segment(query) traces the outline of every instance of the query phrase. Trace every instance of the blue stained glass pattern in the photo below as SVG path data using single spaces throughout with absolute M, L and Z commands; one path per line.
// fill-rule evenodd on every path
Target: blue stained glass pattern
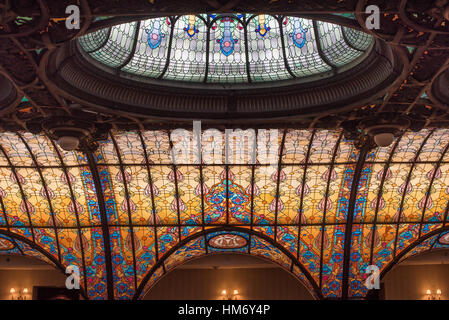
M 126 77 L 138 77 L 195 83 L 228 84 L 256 83 L 304 78 L 316 75 L 323 77 L 332 75 L 333 68 L 353 66 L 363 54 L 369 50 L 373 40 L 371 36 L 358 31 L 323 22 L 316 22 L 317 31 L 312 20 L 296 17 L 278 16 L 263 14 L 254 15 L 244 14 L 207 14 L 191 15 L 154 18 L 135 22 L 126 23 L 85 35 L 78 40 L 82 50 L 87 52 L 86 56 L 101 64 L 102 69 L 112 72 L 121 71 L 120 75 Z
M 203 17 L 198 17 L 193 15 L 179 17 L 175 24 L 172 41 L 172 47 L 168 69 L 164 75 L 163 79 L 200 82 L 204 80 L 205 75 L 206 57 L 207 28 Z
M 270 259 L 304 279 L 312 280 L 309 284 L 323 297 L 338 298 L 346 294 L 350 298 L 362 298 L 367 291 L 364 285 L 367 265 L 376 264 L 382 273 L 400 260 L 431 250 L 446 249 L 449 245 L 449 233 L 446 228 L 449 193 L 448 129 L 425 129 L 417 132 L 407 131 L 389 147 L 371 149 L 364 158 L 351 141 L 344 139 L 340 130 L 287 129 L 284 140 L 282 132 L 272 140 L 285 145 L 272 153 L 283 152 L 275 170 L 266 170 L 263 163 L 252 165 L 236 159 L 228 165 L 208 160 L 222 159 L 221 153 L 200 164 L 188 161 L 193 151 L 178 164 L 171 163 L 169 131 L 111 131 L 109 138 L 101 141 L 99 149 L 90 155 L 79 152 L 62 152 L 46 135 L 7 133 L 0 134 L 0 254 L 20 254 L 38 258 L 63 267 L 72 264 L 79 265 L 88 299 L 130 299 L 153 284 L 163 274 L 189 259 L 209 253 L 229 252 L 254 255 Z M 255 17 L 250 32 L 264 41 L 277 29 L 270 19 Z M 201 32 L 200 21 L 187 18 L 178 29 L 188 39 L 195 39 Z M 203 140 L 202 152 L 211 147 Z M 45 186 L 39 177 L 39 169 L 45 178 Z
M 248 57 L 250 65 L 250 75 L 252 81 L 269 81 L 282 80 L 292 78 L 286 69 L 282 51 L 282 41 L 280 35 L 280 28 L 278 20 L 269 15 L 259 15 L 251 18 L 249 22 L 248 43 L 249 48 L 249 53 Z
M 313 22 L 307 19 L 292 17 L 285 17 L 282 22 L 283 33 L 286 49 L 286 60 L 291 70 L 296 77 L 308 77 L 317 74 L 324 73 L 329 71 L 333 68 L 324 62 L 320 56 L 314 30 Z M 300 37 L 303 40 L 299 40 Z
M 99 61 L 112 67 L 118 67 L 124 63 L 127 59 L 131 53 L 133 45 L 137 26 L 137 22 L 131 22 L 133 23 L 124 24 L 116 26 L 113 26 L 108 41 L 105 46 L 98 50 L 89 54 Z
M 168 49 L 169 38 L 172 22 L 166 18 L 156 18 L 148 20 L 141 21 L 140 28 L 136 41 L 137 41 L 136 48 L 131 60 L 120 70 L 132 74 L 140 75 L 152 78 L 156 78 L 160 76 L 165 68 Z M 160 41 L 156 47 L 156 42 L 147 39 L 152 38 L 151 29 L 154 33 L 157 30 Z M 154 44 L 152 48 L 149 44 L 149 41 Z

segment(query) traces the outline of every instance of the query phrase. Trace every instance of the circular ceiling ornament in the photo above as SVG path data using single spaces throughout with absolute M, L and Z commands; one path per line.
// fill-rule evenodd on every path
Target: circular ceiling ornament
M 0 251 L 7 251 L 15 248 L 15 247 L 14 243 L 9 240 L 5 238 L 0 238 Z
M 443 234 L 439 239 L 438 242 L 441 244 L 445 245 L 449 245 L 449 233 L 447 233 Z
M 241 248 L 247 245 L 247 241 L 244 237 L 240 236 L 241 235 L 226 233 L 228 234 L 220 234 L 213 237 L 209 239 L 208 244 L 210 246 L 214 248 L 221 249 L 236 249 Z

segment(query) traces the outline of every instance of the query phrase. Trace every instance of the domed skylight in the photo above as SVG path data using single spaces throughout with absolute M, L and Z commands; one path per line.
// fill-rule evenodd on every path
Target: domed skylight
M 135 75 L 146 78 L 174 80 L 188 82 L 223 83 L 233 83 L 264 82 L 303 78 L 319 75 L 326 77 L 353 66 L 362 59 L 371 47 L 373 40 L 371 36 L 357 30 L 325 22 L 314 21 L 297 17 L 240 14 L 232 15 L 203 14 L 171 17 L 163 17 L 131 22 L 107 28 L 85 35 L 78 40 L 81 48 L 89 56 L 112 71 L 120 70 L 121 75 Z

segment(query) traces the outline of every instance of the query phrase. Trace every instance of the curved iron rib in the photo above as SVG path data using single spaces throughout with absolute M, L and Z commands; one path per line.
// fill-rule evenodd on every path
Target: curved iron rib
M 94 158 L 90 150 L 84 145 L 84 153 L 87 159 L 88 165 L 92 174 L 92 179 L 94 183 L 95 188 L 99 207 L 104 246 L 105 262 L 106 269 L 107 289 L 107 295 L 109 300 L 114 300 L 114 286 L 112 264 L 111 249 L 109 229 L 109 224 L 107 215 L 105 199 L 97 166 Z
M 322 288 L 322 277 L 323 263 L 324 241 L 324 237 L 326 225 L 327 204 L 329 197 L 330 181 L 331 183 L 332 172 L 334 168 L 335 164 L 335 159 L 340 146 L 341 141 L 343 137 L 343 132 L 341 132 L 335 145 L 330 166 L 329 169 L 330 170 L 329 175 L 327 182 L 325 194 L 325 201 L 322 221 L 321 226 L 321 238 L 320 261 L 320 265 L 319 286 L 321 290 Z
M 69 189 L 71 200 L 73 202 L 78 232 L 78 235 L 80 239 L 80 244 L 82 261 L 82 265 L 84 272 L 84 286 L 87 291 L 87 272 L 85 260 L 84 245 L 82 239 L 82 232 L 79 217 L 78 209 L 76 205 L 76 199 L 74 194 L 72 185 L 70 181 L 68 173 L 67 168 L 63 160 L 63 158 L 55 143 L 52 139 L 47 136 L 47 138 L 51 143 L 56 153 L 61 164 L 62 169 L 66 178 Z
M 378 191 L 375 211 L 374 220 L 373 218 L 372 235 L 370 253 L 370 265 L 374 264 L 373 263 L 373 257 L 375 238 L 377 223 L 377 218 L 379 210 L 380 200 L 382 196 L 383 192 L 383 187 L 385 182 L 387 171 L 389 170 L 393 157 L 400 142 L 402 138 L 404 133 L 402 133 L 398 138 L 395 143 L 392 149 L 385 165 L 383 169 L 381 180 L 379 187 L 379 191 Z
M 281 16 L 276 19 L 279 25 L 280 34 L 282 51 L 284 64 L 286 69 L 290 75 L 293 79 L 297 78 L 297 77 L 293 72 L 291 69 L 287 59 L 287 51 L 285 43 L 283 28 L 282 23 L 283 16 Z
M 133 300 L 137 300 L 140 296 L 147 283 L 151 278 L 154 273 L 159 267 L 164 266 L 164 261 L 180 248 L 194 239 L 201 237 L 208 233 L 220 231 L 234 231 L 248 233 L 257 236 L 266 241 L 278 249 L 290 259 L 297 266 L 307 279 L 314 290 L 315 295 L 320 299 L 322 299 L 322 295 L 316 283 L 306 268 L 294 258 L 294 256 L 284 247 L 280 245 L 273 239 L 263 234 L 263 233 L 248 229 L 249 228 L 240 228 L 232 226 L 222 226 L 224 227 L 210 228 L 205 230 L 198 233 L 192 235 L 180 241 L 173 247 L 168 250 L 164 255 L 159 262 L 155 264 L 145 276 L 140 285 L 133 298 Z
M 403 213 L 403 208 L 407 191 L 407 187 L 410 182 L 411 176 L 422 150 L 430 137 L 435 131 L 436 130 L 431 130 L 427 136 L 425 137 L 418 150 L 414 158 L 407 177 L 405 183 L 405 187 L 402 196 L 401 203 L 400 203 L 398 219 L 396 227 L 396 234 L 394 243 L 393 256 L 394 257 L 396 257 L 396 253 L 397 245 L 399 234 L 399 230 Z
M 277 241 L 278 218 L 279 205 L 280 197 L 280 185 L 282 166 L 282 158 L 284 155 L 285 138 L 286 138 L 287 131 L 288 130 L 284 129 L 280 147 L 278 164 L 277 173 L 276 196 L 276 203 L 275 210 L 274 225 L 275 223 L 274 230 L 274 239 Z
M 315 137 L 316 131 L 316 129 L 314 129 L 311 135 L 309 143 L 307 149 L 307 151 L 305 159 L 304 170 L 302 180 L 300 199 L 300 203 L 298 221 L 298 227 L 297 248 L 297 260 L 299 260 L 300 248 L 300 247 L 301 241 L 300 243 L 301 233 L 302 224 L 301 222 L 303 214 L 303 209 L 304 191 L 306 182 L 307 172 L 310 157 L 312 144 Z
M 348 204 L 347 221 L 345 232 L 344 249 L 343 271 L 342 290 L 342 299 L 344 300 L 348 298 L 349 290 L 349 280 L 350 256 L 352 245 L 352 231 L 354 214 L 358 188 L 362 171 L 366 161 L 366 158 L 370 149 L 370 142 L 365 143 L 360 151 L 358 162 L 357 162 L 351 186 L 351 190 L 349 202 Z
M 115 138 L 111 131 L 109 134 L 113 143 L 117 156 L 119 163 L 120 170 L 123 180 L 123 184 L 125 193 L 125 197 L 127 204 L 128 217 L 129 225 L 129 232 L 131 236 L 131 242 L 133 262 L 134 281 L 135 291 L 137 288 L 137 278 L 136 267 L 135 246 L 134 231 L 133 226 L 132 215 L 130 205 L 130 194 L 128 190 L 128 187 L 125 174 L 125 170 L 123 164 L 119 148 Z
M 178 232 L 178 241 L 182 240 L 181 239 L 181 218 L 179 202 L 179 196 L 180 198 L 179 191 L 177 175 L 177 167 L 174 161 L 173 161 L 172 162 L 172 169 L 174 174 L 175 194 L 176 205 L 177 213 L 177 218 L 178 222 L 177 226 Z M 169 140 L 170 150 L 174 150 L 172 138 L 171 140 L 171 133 L 168 129 L 167 132 L 168 138 Z M 172 153 L 171 155 L 173 160 L 174 160 L 174 154 Z

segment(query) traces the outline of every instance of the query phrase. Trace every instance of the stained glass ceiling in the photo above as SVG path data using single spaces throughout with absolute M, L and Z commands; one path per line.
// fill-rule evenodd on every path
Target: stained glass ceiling
M 155 18 L 118 25 L 88 34 L 78 39 L 81 48 L 91 60 L 99 63 L 110 71 L 124 75 L 131 75 L 149 79 L 162 79 L 188 82 L 237 84 L 242 83 L 257 83 L 293 79 L 312 79 L 313 76 L 326 77 L 357 64 L 370 51 L 373 41 L 371 36 L 359 31 L 330 23 L 288 16 L 254 15 L 243 14 L 229 15 L 203 14 Z
M 384 272 L 397 262 L 424 250 L 449 246 L 447 221 L 449 202 L 449 129 L 426 129 L 419 132 L 406 132 L 395 140 L 391 146 L 375 148 L 366 153 L 360 151 L 338 131 L 287 129 L 271 134 L 256 132 L 257 147 L 279 145 L 278 149 L 268 149 L 270 154 L 281 155 L 273 167 L 262 158 L 252 165 L 248 157 L 251 151 L 247 140 L 218 131 L 204 131 L 198 145 L 191 131 L 185 131 L 190 153 L 171 153 L 179 142 L 174 136 L 174 131 L 112 132 L 96 151 L 66 152 L 44 134 L 0 133 L 0 253 L 5 254 L 20 254 L 39 258 L 62 270 L 69 265 L 79 266 L 85 296 L 92 299 L 124 299 L 139 298 L 163 275 L 189 259 L 217 252 L 238 252 L 260 256 L 275 262 L 298 277 L 317 298 L 362 297 L 367 293 L 364 283 L 366 266 L 375 264 Z M 227 139 L 244 145 L 232 144 L 230 149 L 217 147 L 219 142 Z M 197 154 L 202 154 L 200 163 L 194 160 Z

